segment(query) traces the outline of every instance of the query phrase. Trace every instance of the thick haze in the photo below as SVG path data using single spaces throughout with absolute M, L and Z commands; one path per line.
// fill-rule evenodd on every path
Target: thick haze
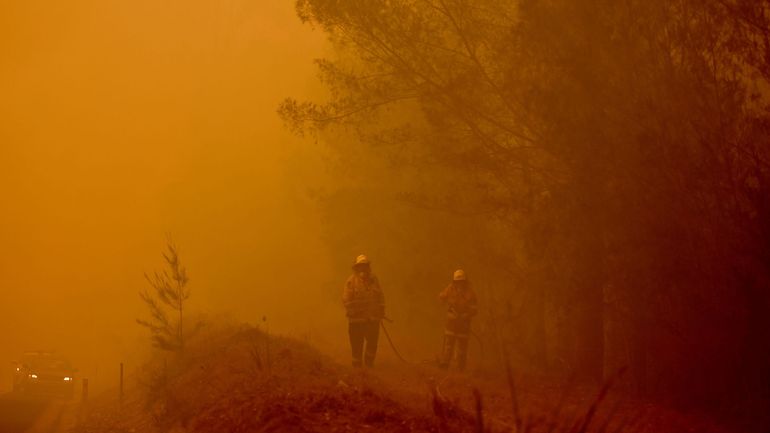
M 768 401 L 770 241 L 770 100 L 770 0 L 519 1 L 139 0 L 15 0 L 0 2 L 0 397 L 10 387 L 11 365 L 25 349 L 51 349 L 68 355 L 97 391 L 116 385 L 119 361 L 126 362 L 129 374 L 146 359 L 152 341 L 135 320 L 150 315 L 138 293 L 149 288 L 142 274 L 163 268 L 162 252 L 169 233 L 176 242 L 190 278 L 187 312 L 220 323 L 223 319 L 269 326 L 271 332 L 305 339 L 339 361 L 351 362 L 340 290 L 356 254 L 367 253 L 385 292 L 387 324 L 395 345 L 413 363 L 432 364 L 442 347 L 446 311 L 436 299 L 456 268 L 464 269 L 479 298 L 469 360 L 485 376 L 513 370 L 544 384 L 572 377 L 585 384 L 609 383 L 628 367 L 622 386 L 641 400 L 678 403 L 711 411 Z M 382 337 L 377 363 L 399 362 Z
M 70 355 L 84 373 L 97 377 L 135 349 L 137 340 L 146 334 L 134 321 L 146 313 L 137 293 L 147 287 L 142 274 L 162 267 L 161 254 L 167 232 L 177 241 L 191 278 L 191 309 L 214 314 L 228 312 L 238 319 L 255 323 L 266 313 L 275 329 L 300 333 L 308 324 L 289 323 L 288 318 L 318 301 L 322 282 L 330 280 L 328 260 L 324 258 L 315 212 L 293 170 L 298 140 L 285 131 L 274 110 L 285 95 L 311 93 L 315 72 L 311 59 L 323 54 L 323 36 L 297 21 L 291 2 L 234 0 L 216 1 L 59 1 L 17 0 L 0 4 L 0 357 L 0 388 L 9 388 L 9 362 L 27 349 L 51 348 Z

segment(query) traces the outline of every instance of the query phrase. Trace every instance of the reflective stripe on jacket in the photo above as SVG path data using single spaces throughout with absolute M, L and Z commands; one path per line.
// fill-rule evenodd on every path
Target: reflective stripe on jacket
M 443 290 L 439 295 L 439 299 L 447 304 L 447 319 L 445 329 L 445 334 L 461 337 L 467 337 L 470 333 L 470 328 L 471 318 L 477 314 L 477 301 L 475 293 L 469 284 L 461 288 L 452 283 Z
M 378 279 L 375 275 L 371 274 L 366 277 L 362 277 L 357 274 L 353 274 L 348 278 L 343 291 L 343 304 L 346 309 L 346 315 L 351 322 L 357 322 L 377 320 L 381 320 L 385 315 L 384 308 L 384 295 L 379 285 Z

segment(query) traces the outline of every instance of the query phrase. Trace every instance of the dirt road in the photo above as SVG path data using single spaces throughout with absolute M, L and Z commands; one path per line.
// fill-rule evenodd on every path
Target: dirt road
M 79 408 L 78 402 L 56 399 L 24 396 L 10 393 L 0 395 L 0 432 L 7 433 L 55 433 L 68 431 L 75 425 Z

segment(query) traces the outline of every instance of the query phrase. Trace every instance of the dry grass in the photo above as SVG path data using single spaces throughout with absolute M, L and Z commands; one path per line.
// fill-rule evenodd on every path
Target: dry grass
M 594 433 L 679 432 L 687 423 L 656 411 L 657 420 L 647 412 L 610 394 L 615 378 L 593 393 L 585 388 L 568 386 L 557 389 L 536 389 L 527 383 L 519 385 L 509 367 L 505 378 L 450 373 L 425 365 L 380 365 L 374 370 L 356 370 L 338 365 L 307 344 L 291 339 L 268 335 L 255 327 L 228 325 L 210 326 L 191 341 L 185 356 L 153 359 L 141 371 L 141 380 L 128 387 L 122 409 L 114 397 L 98 399 L 74 433 L 109 432 L 251 432 L 255 431 L 306 432 L 348 431 L 453 433 L 457 432 Z M 708 427 L 697 431 L 720 432 Z

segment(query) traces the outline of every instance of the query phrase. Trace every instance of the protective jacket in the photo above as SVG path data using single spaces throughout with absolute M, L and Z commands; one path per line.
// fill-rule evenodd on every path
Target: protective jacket
M 445 334 L 460 337 L 468 337 L 470 333 L 470 326 L 471 318 L 477 314 L 477 302 L 475 293 L 468 283 L 464 287 L 460 287 L 452 283 L 439 294 L 439 299 L 447 304 L 447 320 L 445 330 Z
M 346 313 L 350 322 L 356 322 L 377 321 L 382 319 L 385 315 L 384 295 L 380 287 L 377 277 L 372 274 L 363 276 L 355 273 L 348 278 L 343 293 L 343 303 L 346 309 Z

